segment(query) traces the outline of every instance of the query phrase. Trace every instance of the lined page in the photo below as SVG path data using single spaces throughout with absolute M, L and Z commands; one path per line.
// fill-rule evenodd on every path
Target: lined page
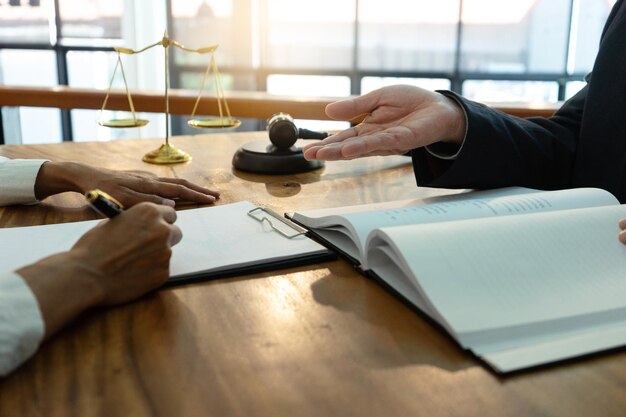
M 331 230 L 340 230 L 347 227 L 358 249 L 359 257 L 364 269 L 369 268 L 363 254 L 368 234 L 374 229 L 393 226 L 434 223 L 466 219 L 505 216 L 577 208 L 620 204 L 614 196 L 603 190 L 591 188 L 531 192 L 527 189 L 510 188 L 497 190 L 482 191 L 452 196 L 439 197 L 428 200 L 412 200 L 400 202 L 395 207 L 377 211 L 365 211 L 351 212 L 338 216 L 332 216 L 326 219 L 318 218 L 317 228 L 326 227 Z M 294 215 L 294 218 L 308 225 L 314 224 Z M 336 228 L 336 223 L 341 223 L 343 228 Z M 327 234 L 326 238 L 333 238 Z
M 500 372 L 508 372 L 561 360 L 568 359 L 626 345 L 626 320 L 606 326 L 602 326 L 572 335 L 565 335 L 561 338 L 555 337 L 545 341 L 541 341 L 535 344 L 522 346 L 501 351 L 491 352 L 480 356 L 494 368 Z
M 561 212 L 550 212 L 498 218 L 469 220 L 437 224 L 383 229 L 377 235 L 389 242 L 393 249 L 400 254 L 412 274 L 412 283 L 419 286 L 432 304 L 465 346 L 480 342 L 490 343 L 513 336 L 536 335 L 537 328 L 546 333 L 558 331 L 560 326 L 568 327 L 604 316 L 610 318 L 613 310 L 621 315 L 626 309 L 626 247 L 618 241 L 618 220 L 626 216 L 626 206 L 608 206 L 595 208 L 570 210 L 565 214 Z

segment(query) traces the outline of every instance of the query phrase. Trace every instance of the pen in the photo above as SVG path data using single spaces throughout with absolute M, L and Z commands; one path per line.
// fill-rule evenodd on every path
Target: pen
M 98 189 L 94 189 L 85 193 L 85 197 L 89 203 L 90 207 L 99 213 L 109 218 L 113 218 L 122 212 L 123 208 L 122 204 L 106 193 Z

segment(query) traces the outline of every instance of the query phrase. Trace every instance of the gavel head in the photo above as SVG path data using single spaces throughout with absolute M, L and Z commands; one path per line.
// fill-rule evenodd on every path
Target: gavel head
M 299 136 L 299 132 L 294 122 L 292 117 L 288 114 L 282 112 L 273 115 L 267 122 L 267 129 L 270 140 L 276 148 L 285 150 L 288 149 L 295 144 Z

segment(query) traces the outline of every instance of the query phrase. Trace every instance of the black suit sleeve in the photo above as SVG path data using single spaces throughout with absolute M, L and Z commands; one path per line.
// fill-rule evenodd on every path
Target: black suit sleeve
M 440 91 L 443 95 L 453 96 L 463 106 L 468 118 L 467 136 L 459 154 L 454 161 L 438 161 L 423 148 L 412 151 L 412 157 L 418 185 L 448 188 L 494 188 L 515 185 L 544 189 L 553 189 L 569 187 L 587 89 L 585 86 L 580 92 L 567 102 L 550 118 L 531 118 L 525 119 L 508 115 L 497 110 L 461 97 L 450 91 Z

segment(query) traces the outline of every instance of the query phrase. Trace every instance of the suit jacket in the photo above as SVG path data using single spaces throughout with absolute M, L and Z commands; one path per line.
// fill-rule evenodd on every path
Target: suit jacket
M 510 116 L 447 91 L 441 93 L 456 97 L 468 116 L 468 129 L 464 143 L 455 161 L 434 161 L 425 149 L 417 149 L 411 152 L 418 185 L 449 188 L 492 188 L 515 185 L 544 189 L 555 189 L 579 187 L 598 187 L 612 192 L 622 203 L 626 203 L 626 2 L 618 0 L 611 12 L 602 34 L 599 51 L 591 74 L 587 76 L 587 85 L 577 94 L 569 100 L 550 118 L 532 118 L 524 119 Z

